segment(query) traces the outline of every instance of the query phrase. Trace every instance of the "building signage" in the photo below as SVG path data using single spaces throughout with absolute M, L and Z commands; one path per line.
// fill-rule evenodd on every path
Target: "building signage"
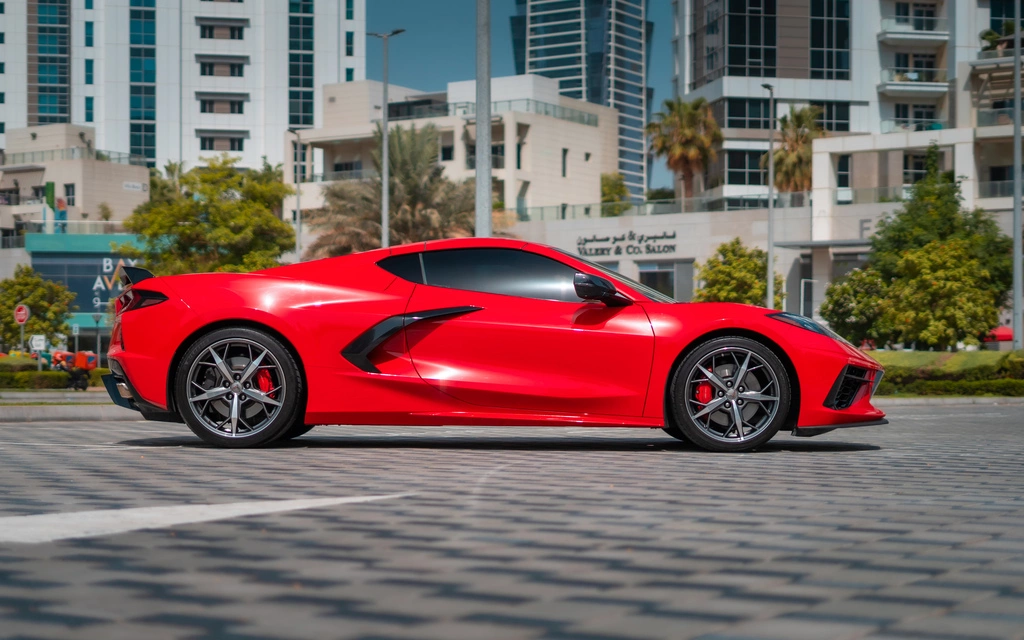
M 662 254 L 671 254 L 676 252 L 676 231 L 663 231 L 659 233 L 649 234 L 628 231 L 615 236 L 599 236 L 593 233 L 590 237 L 582 236 L 577 237 L 577 252 L 584 257 L 627 257 L 656 256 Z
M 68 289 L 76 294 L 75 303 L 81 313 L 93 310 L 105 310 L 111 297 L 116 297 L 123 288 L 117 276 L 119 266 L 136 266 L 139 261 L 121 256 L 108 254 L 58 253 L 32 253 L 32 267 L 46 279 L 63 283 Z
M 127 181 L 123 183 L 123 190 L 128 191 L 143 192 L 148 190 L 148 185 L 144 183 L 140 182 L 131 182 Z

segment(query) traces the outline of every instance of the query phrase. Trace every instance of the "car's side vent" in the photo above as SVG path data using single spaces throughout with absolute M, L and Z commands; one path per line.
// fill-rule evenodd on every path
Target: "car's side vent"
M 825 401 L 824 405 L 829 408 L 837 410 L 846 410 L 858 399 L 861 390 L 873 382 L 868 369 L 851 365 L 847 365 L 840 374 Z

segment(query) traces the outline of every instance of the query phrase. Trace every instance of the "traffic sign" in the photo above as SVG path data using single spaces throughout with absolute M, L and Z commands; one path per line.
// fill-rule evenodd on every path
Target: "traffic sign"
M 46 349 L 46 339 L 45 335 L 39 334 L 33 334 L 30 339 L 30 348 L 32 351 L 41 352 Z
M 78 336 L 80 331 L 79 326 L 78 324 L 73 324 L 71 327 L 73 336 Z
M 24 325 L 28 320 L 30 316 L 30 310 L 28 306 L 24 305 L 17 305 L 14 311 L 14 318 L 16 322 L 20 325 Z

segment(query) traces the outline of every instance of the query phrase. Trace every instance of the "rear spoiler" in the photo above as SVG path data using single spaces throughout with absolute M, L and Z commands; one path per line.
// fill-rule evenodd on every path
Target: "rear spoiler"
M 133 284 L 137 284 L 143 281 L 155 277 L 151 272 L 143 268 L 135 267 L 121 266 L 119 276 L 120 281 L 123 287 L 127 287 Z

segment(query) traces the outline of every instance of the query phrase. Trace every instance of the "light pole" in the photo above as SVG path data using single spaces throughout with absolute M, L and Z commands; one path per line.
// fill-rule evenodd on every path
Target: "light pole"
M 1021 4 L 1019 0 L 1014 5 L 1014 136 L 1013 173 L 1014 177 L 1013 242 L 1013 343 L 1015 351 L 1024 349 L 1024 287 L 1024 262 L 1022 232 L 1022 197 L 1024 189 L 1024 178 L 1022 166 L 1022 122 L 1021 113 L 1024 108 L 1022 104 L 1021 70 Z
M 381 248 L 389 247 L 389 135 L 388 112 L 388 38 L 404 33 L 405 29 L 396 29 L 388 33 L 378 33 L 368 32 L 367 35 L 380 38 L 383 46 L 383 86 L 382 109 L 382 140 L 381 163 L 382 184 L 381 205 Z
M 773 85 L 766 83 L 761 86 L 768 90 L 770 95 L 769 104 L 769 112 L 770 126 L 769 133 L 768 216 L 768 229 L 767 233 L 768 253 L 767 260 L 768 264 L 767 271 L 767 308 L 774 309 L 774 175 L 774 142 L 775 120 L 775 101 Z M 803 310 L 801 306 L 801 314 Z
M 294 135 L 296 140 L 293 144 L 293 165 L 295 158 L 295 151 L 297 150 L 301 165 L 301 169 L 293 174 L 296 179 L 296 243 L 295 247 L 296 257 L 296 262 L 301 262 L 302 244 L 301 238 L 302 230 L 301 190 L 305 177 L 306 161 L 304 144 L 301 140 L 300 130 L 295 128 L 289 128 L 288 131 Z
M 491 104 L 490 13 L 490 0 L 477 0 L 476 31 L 476 118 L 477 125 L 476 146 L 476 195 L 475 236 L 488 238 L 491 234 L 492 209 Z
M 91 315 L 96 325 L 96 341 L 97 367 L 102 366 L 101 337 L 100 330 L 100 322 L 103 316 L 101 313 L 95 313 Z

